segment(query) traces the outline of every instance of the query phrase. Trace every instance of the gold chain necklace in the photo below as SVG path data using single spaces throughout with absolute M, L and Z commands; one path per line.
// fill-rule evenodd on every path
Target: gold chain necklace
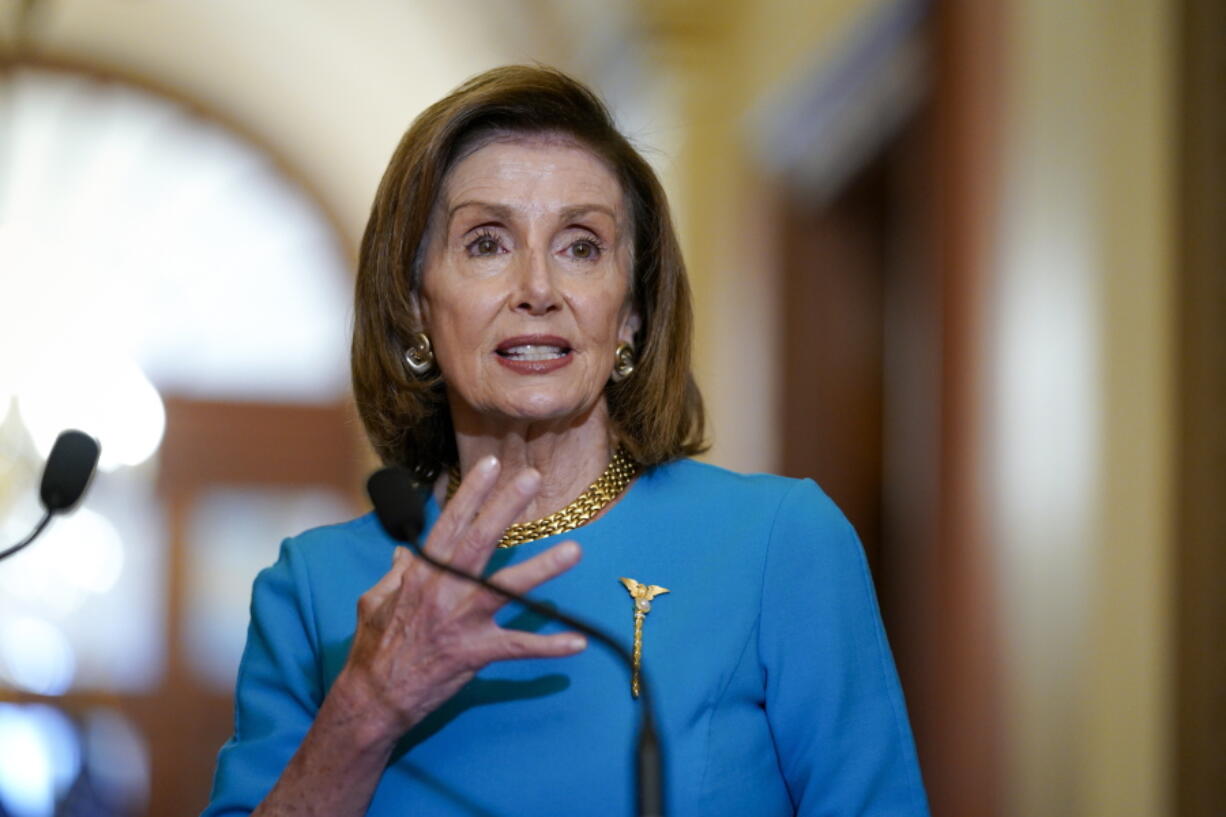
M 555 512 L 536 520 L 511 525 L 503 534 L 497 546 L 503 549 L 572 530 L 591 520 L 615 500 L 638 473 L 639 467 L 619 445 L 603 473 L 582 493 L 568 505 Z M 451 499 L 460 485 L 461 477 L 457 466 L 451 466 L 446 499 Z

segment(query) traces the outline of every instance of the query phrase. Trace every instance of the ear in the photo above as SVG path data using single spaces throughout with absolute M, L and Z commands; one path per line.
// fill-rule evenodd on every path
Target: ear
M 422 298 L 419 289 L 416 289 L 409 294 L 411 316 L 413 323 L 419 330 L 429 334 L 428 326 L 429 322 L 428 307 L 428 302 Z
M 626 316 L 623 320 L 618 335 L 619 341 L 633 344 L 635 335 L 638 333 L 641 327 L 641 319 L 636 309 L 632 305 Z

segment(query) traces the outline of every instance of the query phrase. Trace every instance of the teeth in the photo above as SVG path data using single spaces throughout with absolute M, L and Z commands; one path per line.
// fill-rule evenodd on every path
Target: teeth
M 500 352 L 506 357 L 517 360 L 530 361 L 538 361 L 554 359 L 564 356 L 566 352 L 563 348 L 557 346 L 525 344 L 506 348 Z

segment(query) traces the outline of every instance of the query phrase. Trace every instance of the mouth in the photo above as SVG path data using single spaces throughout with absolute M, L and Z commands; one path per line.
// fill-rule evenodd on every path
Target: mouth
M 514 370 L 527 374 L 544 374 L 570 361 L 573 349 L 564 338 L 553 336 L 521 336 L 507 339 L 500 343 L 495 350 L 500 362 Z
M 499 344 L 495 351 L 501 357 L 512 360 L 529 361 L 540 361 L 558 359 L 570 353 L 572 349 L 565 339 L 554 337 L 538 337 L 518 337 L 508 339 Z
M 503 358 L 522 361 L 540 361 L 557 359 L 562 357 L 569 352 L 569 348 L 551 345 L 537 344 L 524 344 L 505 348 L 501 348 L 496 351 Z

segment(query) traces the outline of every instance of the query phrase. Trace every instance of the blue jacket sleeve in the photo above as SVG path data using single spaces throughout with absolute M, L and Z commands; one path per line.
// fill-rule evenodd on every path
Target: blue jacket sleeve
M 212 794 L 202 817 L 233 817 L 250 814 L 267 795 L 310 728 L 323 697 L 316 636 L 304 566 L 289 540 L 282 544 L 279 561 L 259 574 L 253 588 L 250 626 L 236 684 L 234 735 L 220 750 Z
M 796 482 L 782 500 L 770 537 L 763 576 L 759 648 L 766 679 L 765 710 L 785 777 L 798 817 L 927 816 L 928 810 L 903 697 L 878 610 L 873 585 L 858 537 L 839 509 L 812 481 Z

